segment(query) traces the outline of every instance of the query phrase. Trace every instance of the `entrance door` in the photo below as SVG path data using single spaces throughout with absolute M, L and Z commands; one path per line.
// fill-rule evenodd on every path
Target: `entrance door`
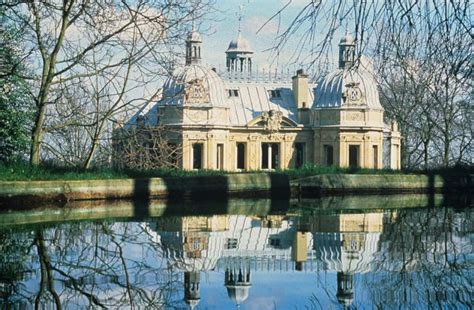
M 275 169 L 279 167 L 279 144 L 277 143 L 262 143 L 261 148 L 261 168 L 264 169 Z
M 358 145 L 349 145 L 349 166 L 352 167 L 358 167 L 360 166 L 359 162 L 360 152 L 360 146 Z

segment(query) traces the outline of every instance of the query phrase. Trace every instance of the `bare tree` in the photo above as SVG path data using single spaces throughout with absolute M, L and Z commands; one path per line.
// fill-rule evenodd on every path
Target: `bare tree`
M 102 110 L 92 123 L 85 123 L 91 129 L 91 147 L 87 151 L 84 166 L 89 167 L 97 148 L 97 143 L 107 127 L 105 124 L 129 102 L 137 103 L 151 99 L 154 93 L 140 87 L 150 84 L 166 71 L 163 60 L 176 43 L 181 41 L 191 21 L 200 17 L 206 12 L 209 2 L 205 0 L 187 1 L 183 0 L 139 1 L 65 0 L 67 1 L 13 1 L 2 5 L 11 21 L 27 30 L 23 39 L 24 45 L 24 60 L 29 63 L 32 74 L 23 78 L 30 80 L 31 90 L 36 105 L 30 160 L 33 165 L 39 164 L 45 134 L 61 130 L 70 125 L 77 126 L 82 124 L 71 110 L 71 118 L 50 120 L 51 116 L 58 116 L 53 107 L 68 101 L 65 92 L 73 85 L 92 80 L 99 97 L 108 96 L 108 111 Z M 111 91 L 106 96 L 104 91 Z
M 472 163 L 472 124 L 469 116 L 472 112 L 472 65 L 472 22 L 470 14 L 473 3 L 467 0 L 455 1 L 420 0 L 410 1 L 403 0 L 363 1 L 342 0 L 337 2 L 311 1 L 301 9 L 288 26 L 278 37 L 273 49 L 277 55 L 283 49 L 294 45 L 293 62 L 306 62 L 308 66 L 326 67 L 334 37 L 337 33 L 341 34 L 344 27 L 355 36 L 359 61 L 354 65 L 359 66 L 362 53 L 369 55 L 373 58 L 381 85 L 384 104 L 388 115 L 399 120 L 404 140 L 403 151 L 404 167 L 410 167 L 448 165 L 463 163 Z M 291 0 L 270 19 L 277 18 L 288 11 Z
M 119 167 L 133 169 L 143 170 L 165 168 L 180 168 L 179 159 L 182 154 L 182 149 L 179 137 L 179 133 L 163 126 L 144 127 L 143 120 L 139 118 L 137 126 L 117 129 L 114 135 L 114 158 L 116 163 Z

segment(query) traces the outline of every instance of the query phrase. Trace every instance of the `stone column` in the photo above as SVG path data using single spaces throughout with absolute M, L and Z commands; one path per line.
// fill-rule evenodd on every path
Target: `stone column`
M 345 142 L 344 136 L 341 136 L 341 140 L 339 144 L 339 166 L 342 167 L 348 167 L 348 149 L 347 151 L 348 145 L 346 141 Z
M 187 137 L 187 135 L 184 135 L 183 137 L 182 148 L 183 146 L 182 153 L 182 166 L 184 170 L 191 170 L 192 168 L 191 148 L 191 144 Z
M 267 145 L 268 146 L 267 148 L 268 164 L 268 169 L 273 169 L 272 156 L 272 146 L 269 142 Z
M 206 141 L 204 145 L 207 152 L 206 151 L 205 163 L 203 167 L 203 168 L 208 169 L 215 169 L 217 168 L 216 155 L 216 149 L 215 140 L 212 134 L 208 133 Z

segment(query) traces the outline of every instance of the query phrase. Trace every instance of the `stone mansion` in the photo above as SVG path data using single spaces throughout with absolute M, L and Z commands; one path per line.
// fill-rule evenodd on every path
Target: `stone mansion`
M 239 32 L 237 39 L 230 42 L 226 55 L 226 72 L 220 75 L 213 69 L 201 65 L 201 50 L 202 40 L 200 34 L 194 30 L 188 34 L 186 42 L 186 64 L 174 72 L 163 85 L 162 96 L 151 108 L 139 112 L 139 118 L 147 118 L 147 126 L 163 126 L 172 130 L 170 141 L 180 146 L 181 150 L 177 166 L 183 169 L 216 169 L 229 171 L 297 168 L 307 164 L 348 167 L 400 169 L 400 134 L 395 121 L 388 125 L 384 123 L 384 110 L 379 101 L 379 93 L 372 72 L 355 64 L 355 41 L 349 34 L 339 41 L 339 67 L 316 83 L 311 83 L 303 70 L 298 70 L 292 78 L 275 80 L 259 77 L 253 72 L 252 51 L 248 42 Z M 128 123 L 138 122 L 136 115 Z

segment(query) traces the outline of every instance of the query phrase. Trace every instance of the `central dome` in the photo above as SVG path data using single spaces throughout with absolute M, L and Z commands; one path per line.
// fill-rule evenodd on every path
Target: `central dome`
M 369 71 L 361 68 L 354 68 L 350 69 L 338 69 L 324 77 L 318 84 L 315 95 L 315 103 L 312 107 L 319 108 L 335 108 L 353 106 L 364 107 L 374 109 L 383 109 L 379 100 L 379 93 L 377 89 L 377 84 L 372 75 Z
M 205 106 L 224 106 L 226 98 L 225 95 L 225 86 L 222 80 L 214 70 L 206 68 L 200 65 L 192 64 L 181 68 L 175 71 L 170 78 L 167 79 L 163 86 L 163 95 L 162 104 L 167 105 L 182 105 Z
M 339 44 L 344 45 L 351 45 L 355 44 L 355 40 L 350 34 L 346 33 L 346 35 L 340 40 Z
M 202 39 L 200 33 L 194 30 L 190 32 L 189 32 L 187 36 L 187 40 L 189 41 L 198 42 L 202 42 Z
M 227 50 L 226 53 L 232 52 L 245 53 L 253 53 L 253 52 L 248 41 L 242 36 L 240 32 L 239 31 L 237 39 L 230 42 Z
M 249 295 L 249 290 L 251 286 L 252 285 L 226 285 L 227 290 L 228 294 L 228 297 L 232 300 L 238 305 L 242 304 L 242 303 L 248 299 Z

